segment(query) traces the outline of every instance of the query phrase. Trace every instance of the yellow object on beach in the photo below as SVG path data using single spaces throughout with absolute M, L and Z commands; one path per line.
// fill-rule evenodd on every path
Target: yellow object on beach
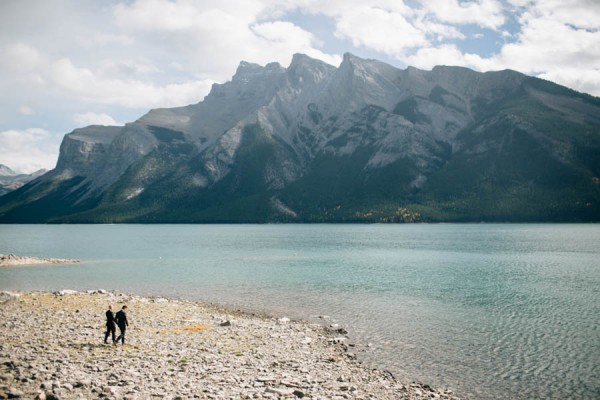
M 193 325 L 177 327 L 176 329 L 190 332 L 199 332 L 210 329 L 210 327 L 205 325 L 197 324 Z

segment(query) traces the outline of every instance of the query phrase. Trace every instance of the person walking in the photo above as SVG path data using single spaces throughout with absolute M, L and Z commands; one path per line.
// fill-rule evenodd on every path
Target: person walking
M 116 328 L 115 325 L 115 318 L 114 314 L 112 310 L 112 305 L 109 305 L 107 310 L 105 314 L 106 314 L 106 329 L 104 341 L 105 344 L 108 344 L 107 340 L 110 334 L 112 334 L 112 342 L 115 343 Z
M 125 342 L 125 337 L 126 329 L 128 325 L 127 315 L 126 314 L 127 306 L 123 305 L 122 309 L 116 313 L 115 319 L 120 330 L 120 334 L 116 339 L 115 344 L 117 344 L 121 339 L 121 341 L 124 346 Z

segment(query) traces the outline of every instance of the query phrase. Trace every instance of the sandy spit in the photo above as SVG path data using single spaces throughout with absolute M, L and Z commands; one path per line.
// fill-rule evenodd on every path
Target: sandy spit
M 46 258 L 41 258 L 25 256 L 20 256 L 13 254 L 0 254 L 0 267 L 5 267 L 24 266 L 31 265 L 52 264 L 56 264 L 79 263 L 81 260 L 73 259 Z
M 344 331 L 333 330 L 317 324 L 241 313 L 195 302 L 117 294 L 100 290 L 83 293 L 70 290 L 57 292 L 0 292 L 0 398 L 53 399 L 281 399 L 456 399 L 449 390 L 435 389 L 423 384 L 399 382 L 388 372 L 365 368 L 358 362 Z M 104 344 L 105 312 L 110 303 L 115 311 L 127 304 L 130 324 L 125 345 Z

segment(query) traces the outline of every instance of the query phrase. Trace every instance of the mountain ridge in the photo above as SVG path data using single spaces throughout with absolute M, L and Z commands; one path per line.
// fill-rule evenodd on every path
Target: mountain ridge
M 9 167 L 0 163 L 0 196 L 1 196 L 19 188 L 47 172 L 47 169 L 41 169 L 29 174 L 17 172 L 13 170 Z
M 123 127 L 85 127 L 64 136 L 57 168 L 15 192 L 0 198 L 0 222 L 318 222 L 573 221 L 600 221 L 600 99 L 510 70 L 480 73 L 463 67 L 437 66 L 428 72 L 411 67 L 403 70 L 376 60 L 365 60 L 347 53 L 338 68 L 301 54 L 294 55 L 287 69 L 275 62 L 262 66 L 242 61 L 231 81 L 215 85 L 201 102 L 183 107 L 153 110 Z

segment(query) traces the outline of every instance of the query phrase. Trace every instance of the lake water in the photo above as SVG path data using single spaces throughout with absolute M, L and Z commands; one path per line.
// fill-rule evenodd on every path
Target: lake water
M 0 253 L 47 257 L 82 259 L 83 264 L 0 269 L 0 290 L 106 289 L 146 295 L 160 295 L 214 302 L 248 310 L 261 310 L 280 316 L 325 321 L 316 317 L 328 315 L 327 323 L 338 323 L 349 331 L 360 357 L 367 363 L 390 371 L 402 381 L 416 380 L 437 387 L 449 387 L 466 398 L 504 399 L 600 399 L 600 225 L 554 224 L 443 224 L 439 225 L 0 225 Z

